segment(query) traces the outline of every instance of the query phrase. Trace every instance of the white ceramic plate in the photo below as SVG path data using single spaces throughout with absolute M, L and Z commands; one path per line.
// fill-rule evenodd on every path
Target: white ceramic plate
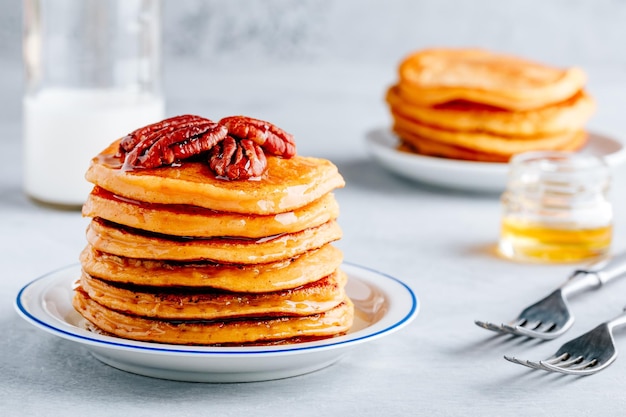
M 29 322 L 50 333 L 86 346 L 96 358 L 109 365 L 129 372 L 158 378 L 199 382 L 243 382 L 267 380 L 294 376 L 314 371 L 335 363 L 351 348 L 358 344 L 376 339 L 404 327 L 417 316 L 420 304 L 413 291 L 404 283 L 390 276 L 356 265 L 344 264 L 341 269 L 348 274 L 349 279 L 346 289 L 355 305 L 355 324 L 348 334 L 339 337 L 313 342 L 289 345 L 264 347 L 209 347 L 185 346 L 140 342 L 103 335 L 86 330 L 84 320 L 72 307 L 73 284 L 80 275 L 80 265 L 75 265 L 54 271 L 37 279 L 23 287 L 17 295 L 15 306 L 19 314 Z
M 397 151 L 398 138 L 388 129 L 381 128 L 367 132 L 366 141 L 370 153 L 379 164 L 392 172 L 407 178 L 434 185 L 449 188 L 484 192 L 499 193 L 505 189 L 508 170 L 508 165 L 504 163 L 491 163 L 454 160 L 420 155 Z M 626 149 L 620 141 L 592 132 L 586 146 L 581 152 L 603 157 L 609 166 L 616 166 L 626 161 Z

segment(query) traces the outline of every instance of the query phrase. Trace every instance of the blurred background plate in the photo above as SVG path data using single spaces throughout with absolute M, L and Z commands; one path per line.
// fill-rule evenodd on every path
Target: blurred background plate
M 447 159 L 408 153 L 397 150 L 398 139 L 393 132 L 385 128 L 378 128 L 367 132 L 366 139 L 368 149 L 373 158 L 382 166 L 392 172 L 406 178 L 433 185 L 448 188 L 486 193 L 501 193 L 505 188 L 508 169 L 508 165 L 504 163 L 489 163 Z M 603 157 L 609 166 L 614 167 L 626 161 L 626 151 L 623 144 L 617 140 L 601 134 L 590 132 L 589 142 L 581 152 Z

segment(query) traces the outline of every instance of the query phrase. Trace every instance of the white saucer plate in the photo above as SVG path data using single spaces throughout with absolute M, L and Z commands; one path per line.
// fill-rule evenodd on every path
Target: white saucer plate
M 58 336 L 85 346 L 97 359 L 116 368 L 133 373 L 157 378 L 198 382 L 250 382 L 290 377 L 318 370 L 337 362 L 352 348 L 361 343 L 374 340 L 396 331 L 410 323 L 418 314 L 420 303 L 411 288 L 399 280 L 388 275 L 361 266 L 345 263 L 342 268 L 349 278 L 346 290 L 355 305 L 355 322 L 350 332 L 346 335 L 314 342 L 276 346 L 232 347 L 185 346 L 140 342 L 103 335 L 87 330 L 83 318 L 72 308 L 73 284 L 80 275 L 80 265 L 74 265 L 51 272 L 29 283 L 20 290 L 15 301 L 15 309 L 26 320 L 41 329 Z
M 380 165 L 392 172 L 409 179 L 446 188 L 491 193 L 499 193 L 505 190 L 508 171 L 508 163 L 496 163 L 476 162 L 432 157 L 404 152 L 397 150 L 398 139 L 393 132 L 384 128 L 370 130 L 366 136 L 366 141 L 370 154 Z M 579 152 L 603 157 L 609 166 L 616 166 L 626 161 L 626 149 L 620 141 L 591 131 L 587 145 Z

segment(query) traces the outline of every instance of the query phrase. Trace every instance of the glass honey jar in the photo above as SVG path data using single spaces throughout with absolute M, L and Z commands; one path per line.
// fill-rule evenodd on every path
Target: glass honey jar
M 612 207 L 608 197 L 611 179 L 609 168 L 603 160 L 591 155 L 563 152 L 539 151 L 520 154 L 512 158 L 509 164 L 508 186 L 501 199 L 503 209 L 499 250 L 502 255 L 513 260 L 541 262 L 575 262 L 608 254 L 612 238 Z

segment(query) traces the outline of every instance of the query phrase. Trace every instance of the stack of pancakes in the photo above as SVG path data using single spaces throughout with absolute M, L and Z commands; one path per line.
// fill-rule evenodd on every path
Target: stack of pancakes
M 585 92 L 586 74 L 579 68 L 559 69 L 509 56 L 478 49 L 429 49 L 416 52 L 405 59 L 399 67 L 399 81 L 388 90 L 386 100 L 390 107 L 394 123 L 393 129 L 401 140 L 400 148 L 407 151 L 446 158 L 492 162 L 506 162 L 515 154 L 528 151 L 547 150 L 573 151 L 582 148 L 588 139 L 584 127 L 595 108 L 594 100 Z
M 268 155 L 268 173 L 257 180 L 227 181 L 216 177 L 205 162 L 190 162 L 151 169 L 123 171 L 118 140 L 94 159 L 85 177 L 95 185 L 83 209 L 83 214 L 92 218 L 87 230 L 88 245 L 81 254 L 82 276 L 76 289 L 73 304 L 95 329 L 112 335 L 135 340 L 179 344 L 228 345 L 287 343 L 329 337 L 347 332 L 353 322 L 353 306 L 345 292 L 346 276 L 340 269 L 343 254 L 330 243 L 341 238 L 341 231 L 336 221 L 339 209 L 331 190 L 344 186 L 344 181 L 334 165 L 327 160 L 297 156 L 287 159 Z

